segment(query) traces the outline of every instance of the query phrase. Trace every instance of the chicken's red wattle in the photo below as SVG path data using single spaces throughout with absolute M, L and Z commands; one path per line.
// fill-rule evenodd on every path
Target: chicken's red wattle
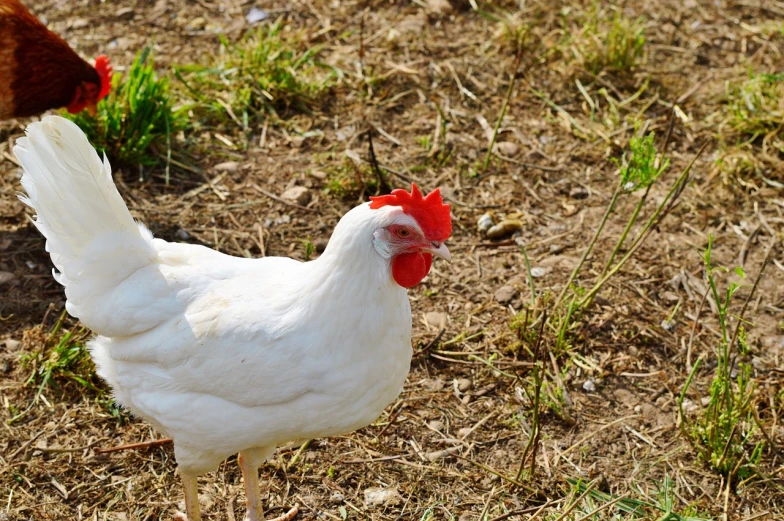
M 432 254 L 417 252 L 415 253 L 406 253 L 395 256 L 392 262 L 392 274 L 395 281 L 401 286 L 405 288 L 410 288 L 420 283 L 429 272 L 433 259 Z

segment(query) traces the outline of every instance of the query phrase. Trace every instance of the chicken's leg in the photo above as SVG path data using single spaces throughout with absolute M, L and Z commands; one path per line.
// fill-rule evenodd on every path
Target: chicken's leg
M 247 503 L 247 513 L 245 517 L 245 521 L 264 521 L 264 516 L 263 509 L 260 498 L 258 469 L 263 462 L 269 457 L 274 449 L 274 447 L 269 448 L 255 449 L 240 452 L 238 456 L 238 463 L 242 471 Z M 298 512 L 298 506 L 295 506 L 283 515 L 268 521 L 288 521 L 294 518 Z
M 199 500 L 198 497 L 197 476 L 180 471 L 180 475 L 182 480 L 184 492 L 186 515 L 182 515 L 179 511 L 174 517 L 174 521 L 201 521 Z

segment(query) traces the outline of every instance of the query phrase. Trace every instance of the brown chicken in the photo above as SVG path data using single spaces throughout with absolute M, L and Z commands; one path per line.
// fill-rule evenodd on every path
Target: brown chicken
M 66 107 L 69 112 L 76 113 L 86 109 L 93 115 L 97 103 L 108 94 L 111 84 L 112 69 L 106 56 L 98 56 L 94 67 L 77 55 L 62 38 L 52 32 L 37 19 L 17 0 L 0 0 L 0 120 L 4 119 L 33 116 L 54 108 Z

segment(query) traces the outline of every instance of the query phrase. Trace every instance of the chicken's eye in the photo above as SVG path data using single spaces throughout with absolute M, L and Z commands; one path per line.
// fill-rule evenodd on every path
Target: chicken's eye
M 401 238 L 408 238 L 411 234 L 411 233 L 408 229 L 404 228 L 398 228 L 397 231 L 397 235 Z

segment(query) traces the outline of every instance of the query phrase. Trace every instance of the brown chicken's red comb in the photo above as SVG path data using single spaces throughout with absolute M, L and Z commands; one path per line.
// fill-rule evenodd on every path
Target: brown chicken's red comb
M 113 70 L 108 57 L 104 55 L 99 55 L 95 61 L 95 68 L 101 80 L 101 87 L 98 99 L 99 101 L 107 95 L 111 87 L 111 81 Z
M 378 209 L 385 206 L 400 206 L 405 213 L 413 217 L 418 223 L 427 238 L 432 241 L 444 241 L 451 235 L 452 225 L 449 205 L 443 203 L 439 188 L 437 188 L 424 197 L 418 187 L 413 182 L 410 193 L 402 189 L 395 189 L 390 194 L 381 196 L 371 196 L 370 209 Z

